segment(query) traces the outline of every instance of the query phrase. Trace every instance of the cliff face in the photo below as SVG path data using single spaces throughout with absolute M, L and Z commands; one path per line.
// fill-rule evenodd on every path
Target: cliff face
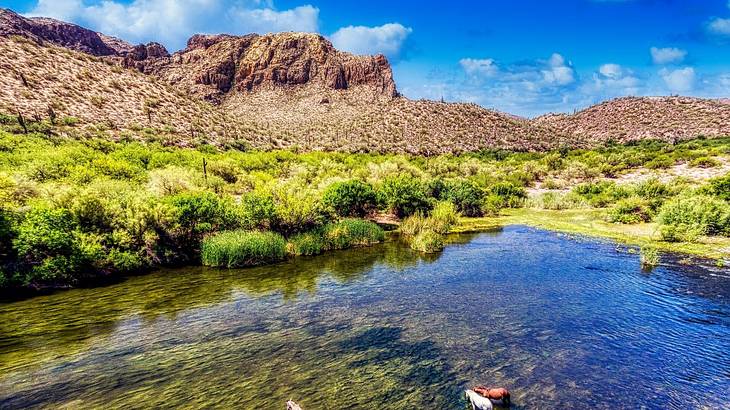
M 238 36 L 220 35 L 196 35 L 189 39 L 186 49 L 169 56 L 155 56 L 148 53 L 130 53 L 125 57 L 124 66 L 136 68 L 144 73 L 158 76 L 173 84 L 180 84 L 196 94 L 210 101 L 219 102 L 230 92 L 253 92 L 263 89 L 296 89 L 307 88 L 331 90 L 347 90 L 357 86 L 364 86 L 383 96 L 395 97 L 397 93 L 390 66 L 385 56 L 356 56 L 336 50 L 329 41 L 320 35 L 300 33 L 278 33 L 280 34 Z
M 6 37 L 16 35 L 31 39 L 37 42 L 46 41 L 60 46 L 98 56 L 108 56 L 117 55 L 131 50 L 131 45 L 119 39 L 103 35 L 76 25 L 48 18 L 25 18 L 10 10 L 0 8 L 0 36 Z

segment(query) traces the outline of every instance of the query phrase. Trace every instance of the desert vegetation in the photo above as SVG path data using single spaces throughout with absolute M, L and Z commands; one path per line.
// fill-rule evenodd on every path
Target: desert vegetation
M 467 217 L 491 217 L 509 208 L 560 210 L 583 209 L 597 212 L 598 218 L 614 224 L 654 224 L 661 241 L 692 242 L 706 236 L 730 236 L 730 175 L 725 175 L 730 139 L 699 139 L 675 144 L 649 141 L 626 145 L 610 145 L 594 150 L 559 150 L 537 153 L 490 151 L 428 157 L 396 154 L 317 152 L 299 153 L 295 150 L 247 151 L 239 147 L 219 148 L 203 142 L 187 148 L 168 146 L 158 141 L 109 141 L 101 134 L 80 138 L 67 136 L 78 126 L 72 117 L 57 117 L 54 123 L 5 114 L 0 116 L 0 281 L 4 287 L 66 285 L 101 276 L 142 271 L 152 267 L 201 262 L 213 266 L 246 266 L 384 241 L 385 234 L 379 226 L 367 220 L 402 220 L 401 231 L 413 248 L 425 252 L 439 251 L 448 240 L 446 234 Z M 714 164 L 711 169 L 694 166 L 696 158 L 711 158 Z M 682 175 L 666 180 L 671 170 L 682 170 Z

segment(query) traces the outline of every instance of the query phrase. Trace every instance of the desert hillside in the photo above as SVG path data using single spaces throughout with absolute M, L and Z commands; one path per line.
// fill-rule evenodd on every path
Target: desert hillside
M 124 41 L 56 20 L 40 18 L 27 19 L 9 10 L 0 9 L 0 99 L 0 112 L 39 120 L 70 116 L 79 121 L 79 135 L 102 133 L 110 138 L 156 139 L 178 147 L 205 142 L 221 145 L 231 144 L 262 149 L 295 147 L 306 150 L 366 151 L 423 154 L 427 155 L 490 149 L 504 149 L 524 151 L 599 145 L 608 141 L 626 142 L 642 139 L 680 140 L 702 136 L 713 137 L 727 135 L 730 130 L 730 104 L 721 101 L 679 97 L 649 98 L 624 98 L 606 102 L 571 115 L 553 114 L 530 120 L 468 104 L 410 100 L 399 95 L 388 60 L 383 56 L 358 56 L 336 50 L 328 40 L 318 34 L 290 33 L 239 36 L 223 35 L 196 35 L 190 38 L 186 48 L 172 54 L 158 43 L 133 46 Z
M 599 142 L 613 141 L 623 143 L 645 139 L 657 139 L 667 141 L 684 140 L 700 136 L 711 137 L 726 136 L 730 134 L 730 105 L 727 101 L 684 97 L 625 97 L 604 102 L 571 115 L 551 114 L 534 119 L 535 123 L 544 125 L 566 134 L 578 136 L 590 141 Z

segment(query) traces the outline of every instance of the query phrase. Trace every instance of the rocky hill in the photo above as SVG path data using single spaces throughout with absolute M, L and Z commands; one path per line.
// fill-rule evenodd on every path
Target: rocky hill
M 0 8 L 0 37 L 19 36 L 33 40 L 40 44 L 47 42 L 74 50 L 83 52 L 97 56 L 107 56 L 116 55 L 132 50 L 132 45 L 119 39 L 92 31 L 76 25 L 48 18 L 26 18 L 8 9 Z
M 262 149 L 294 147 L 311 150 L 372 151 L 432 154 L 490 149 L 542 150 L 565 146 L 589 146 L 611 140 L 624 142 L 644 138 L 676 139 L 728 134 L 730 105 L 717 101 L 678 98 L 614 100 L 571 115 L 550 115 L 530 120 L 472 105 L 409 100 L 398 94 L 389 63 L 384 56 L 357 56 L 336 50 L 328 40 L 317 34 L 289 33 L 238 36 L 222 35 L 194 35 L 185 49 L 171 54 L 159 43 L 132 46 L 122 41 L 70 24 L 43 18 L 26 18 L 0 8 L 0 108 L 1 112 L 33 118 L 72 116 L 81 122 L 75 134 L 123 138 L 154 139 L 181 146 L 203 142 L 244 145 Z
M 683 97 L 625 97 L 604 102 L 571 115 L 551 114 L 536 118 L 533 122 L 549 127 L 566 134 L 578 136 L 588 141 L 601 142 L 612 141 L 624 143 L 644 139 L 659 139 L 669 141 L 688 139 L 700 136 L 715 137 L 730 135 L 730 103 L 726 100 L 717 100 Z

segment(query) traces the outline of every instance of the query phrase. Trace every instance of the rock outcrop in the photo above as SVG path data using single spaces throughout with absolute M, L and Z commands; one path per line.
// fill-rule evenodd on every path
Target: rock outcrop
M 46 41 L 60 46 L 98 56 L 109 56 L 122 54 L 132 49 L 131 45 L 119 39 L 97 33 L 76 25 L 48 18 L 26 18 L 10 10 L 0 8 L 0 36 L 6 37 L 15 35 L 25 37 L 40 43 Z
M 184 86 L 194 93 L 210 101 L 219 102 L 230 92 L 253 92 L 258 90 L 275 88 L 294 89 L 305 87 L 332 90 L 346 90 L 354 87 L 364 86 L 383 96 L 395 97 L 397 93 L 390 65 L 384 55 L 368 56 L 357 56 L 336 50 L 330 42 L 320 35 L 303 33 L 278 33 L 280 34 L 235 36 L 225 35 L 196 35 L 190 38 L 185 49 L 170 56 L 158 56 L 137 52 L 137 48 L 125 58 L 125 66 L 136 68 L 145 73 L 159 76 L 171 83 Z

